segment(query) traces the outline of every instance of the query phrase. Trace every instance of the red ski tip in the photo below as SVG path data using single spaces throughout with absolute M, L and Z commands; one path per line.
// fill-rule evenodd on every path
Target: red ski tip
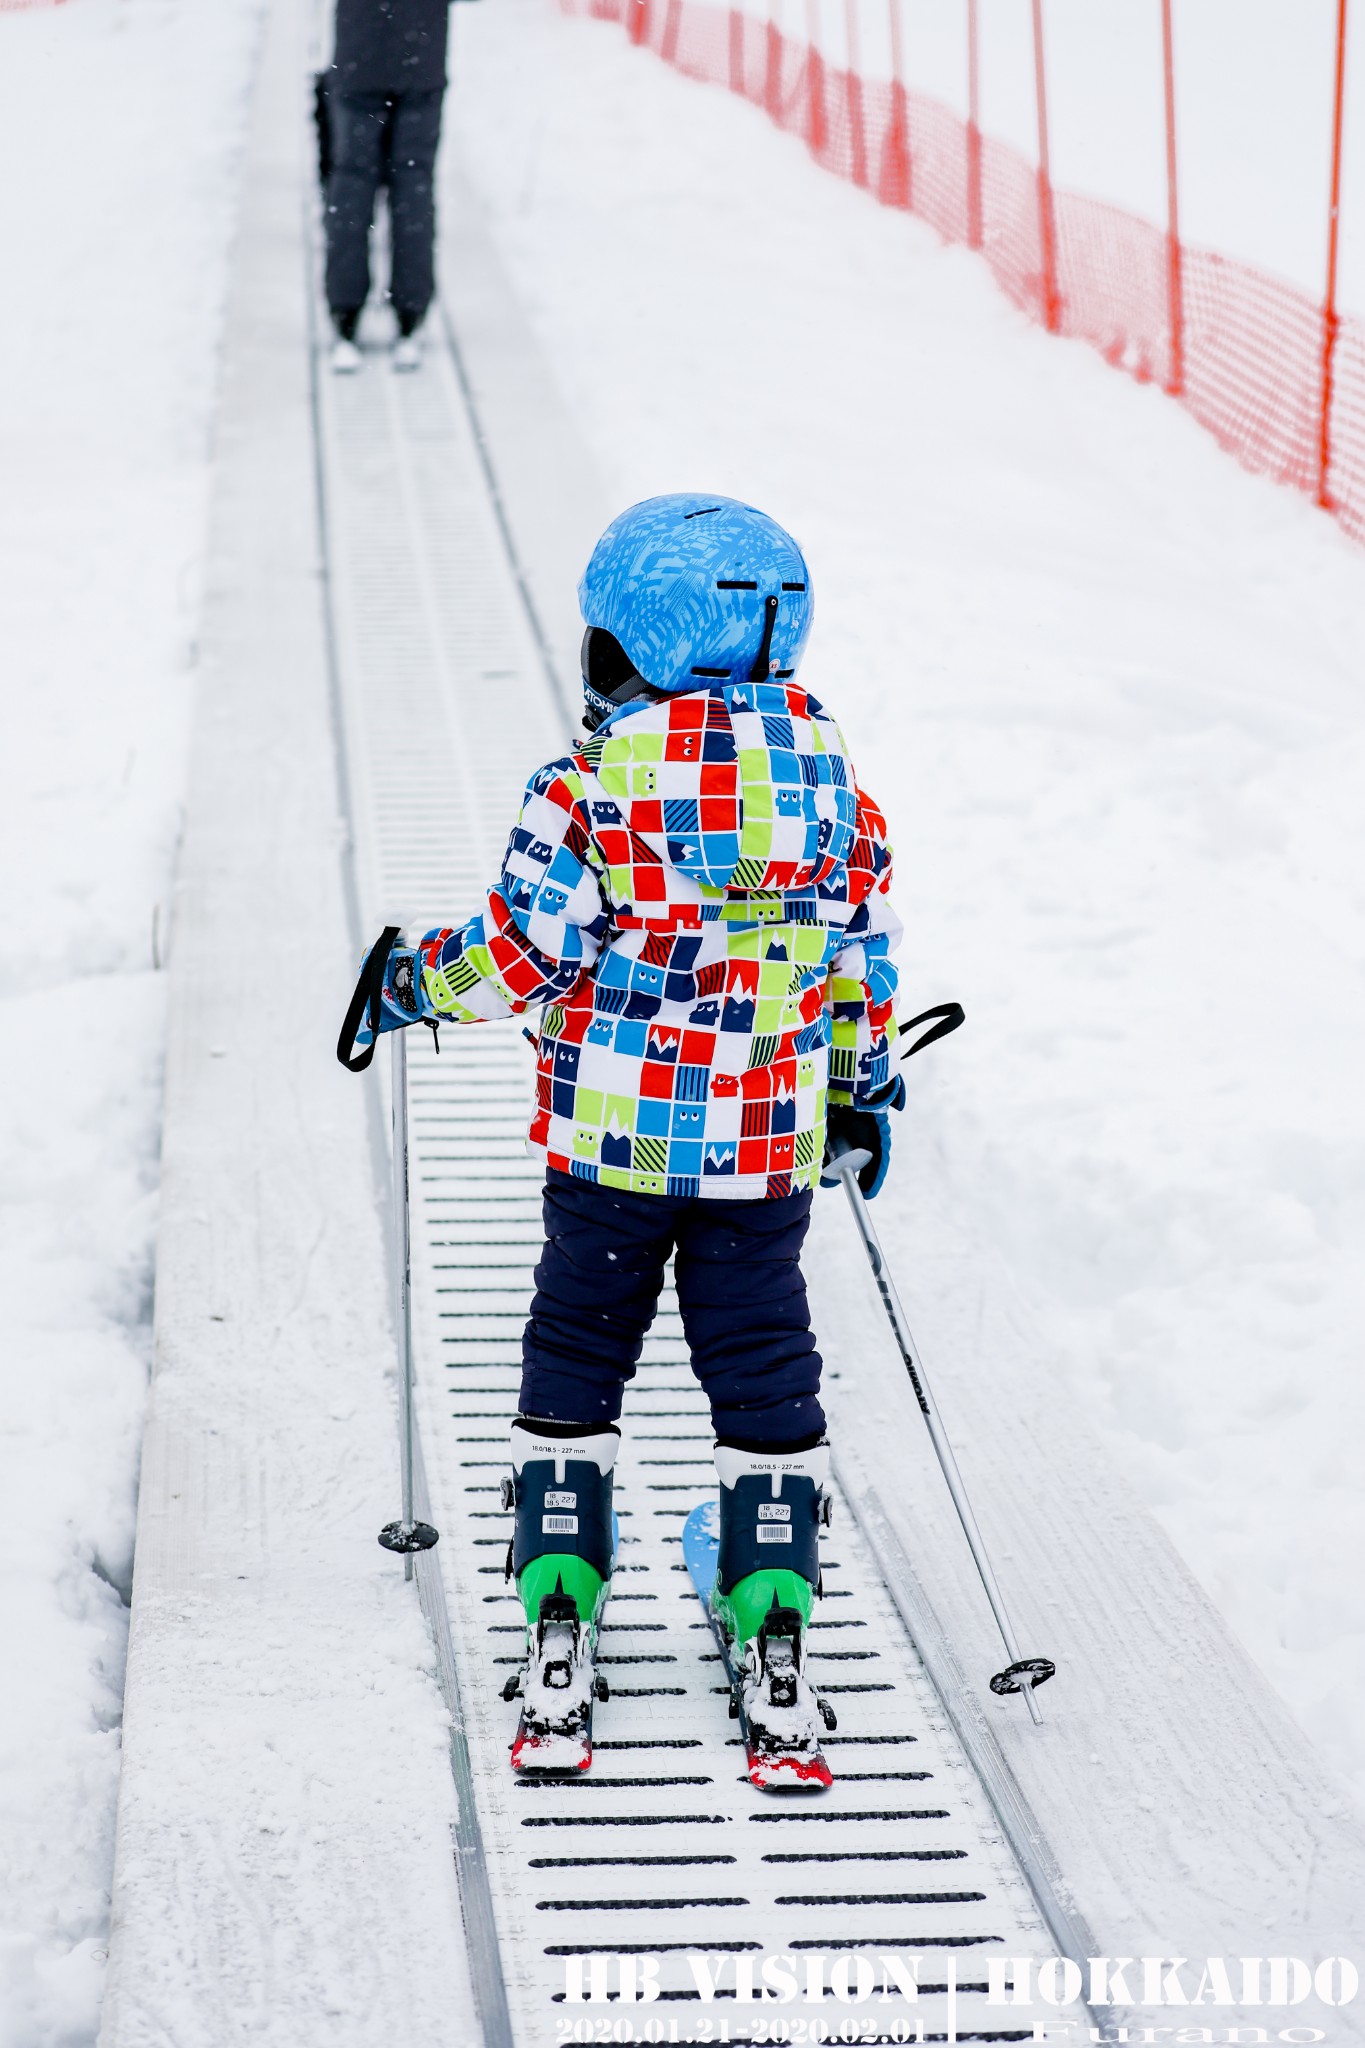
M 833 1779 L 829 1766 L 822 1755 L 768 1754 L 750 1751 L 748 1755 L 748 1771 L 751 1782 L 759 1789 L 767 1791 L 818 1791 L 832 1787 Z
M 515 1771 L 552 1773 L 563 1775 L 589 1770 L 592 1760 L 592 1751 L 577 1738 L 554 1734 L 539 1735 L 529 1732 L 519 1732 L 512 1746 L 510 1762 Z

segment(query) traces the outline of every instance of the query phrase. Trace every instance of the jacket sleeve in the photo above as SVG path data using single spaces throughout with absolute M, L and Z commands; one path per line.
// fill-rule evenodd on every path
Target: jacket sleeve
M 488 890 L 481 907 L 460 929 L 441 927 L 426 934 L 421 942 L 423 1010 L 442 1021 L 469 1022 L 501 1018 L 564 998 L 596 959 L 611 920 L 599 886 L 582 783 L 571 761 L 563 760 L 543 768 L 529 781 L 497 882 Z
M 861 789 L 857 791 L 856 840 L 849 862 L 849 900 L 856 906 L 828 969 L 827 1002 L 832 1013 L 829 1088 L 830 1102 L 861 1104 L 888 1093 L 894 1084 L 891 1050 L 896 1034 L 894 1002 L 900 976 L 891 956 L 902 936 L 902 926 L 890 904 L 888 891 L 892 873 L 892 852 L 887 842 L 885 818 Z

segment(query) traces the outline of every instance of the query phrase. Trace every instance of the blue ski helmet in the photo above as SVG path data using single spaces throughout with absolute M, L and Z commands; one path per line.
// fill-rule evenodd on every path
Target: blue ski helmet
M 809 634 L 814 606 L 810 575 L 799 545 L 779 524 L 755 508 L 729 498 L 678 492 L 641 501 L 618 516 L 598 540 L 578 588 L 584 624 L 583 669 L 590 709 L 600 717 L 644 684 L 666 695 L 705 688 L 709 682 L 785 679 L 796 672 Z

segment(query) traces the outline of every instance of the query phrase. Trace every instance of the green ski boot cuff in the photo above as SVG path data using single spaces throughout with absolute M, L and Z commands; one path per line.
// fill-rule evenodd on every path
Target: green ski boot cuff
M 798 1610 L 804 1626 L 809 1623 L 815 1590 L 806 1578 L 790 1570 L 771 1568 L 755 1572 L 738 1581 L 728 1594 L 713 1592 L 711 1602 L 726 1632 L 736 1643 L 745 1644 L 757 1634 L 772 1605 Z
M 595 1625 L 606 1597 L 609 1582 L 592 1565 L 575 1554 L 544 1554 L 530 1562 L 519 1573 L 517 1584 L 528 1624 L 533 1625 L 538 1621 L 542 1596 L 560 1593 L 573 1599 L 582 1622 Z

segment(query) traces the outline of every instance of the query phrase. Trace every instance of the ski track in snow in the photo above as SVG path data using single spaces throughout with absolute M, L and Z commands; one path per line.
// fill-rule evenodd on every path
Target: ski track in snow
M 534 0 L 459 14 L 450 121 L 531 317 L 620 503 L 661 490 L 702 487 L 752 498 L 792 525 L 811 553 L 819 601 L 804 678 L 835 707 L 897 843 L 906 1006 L 959 996 L 970 1027 L 917 1076 L 899 1143 L 938 1148 L 957 1199 L 984 1220 L 1059 1365 L 1225 1615 L 1320 1745 L 1365 1790 L 1365 1593 L 1353 1565 L 1365 1537 L 1354 1450 L 1365 1416 L 1356 1357 L 1365 1301 L 1359 1258 L 1365 1118 L 1357 1076 L 1365 947 L 1361 787 L 1365 562 L 1328 523 L 1288 492 L 1245 476 L 1171 403 L 1022 322 L 974 259 L 820 172 L 754 108 L 676 76 L 610 26 L 558 18 Z
M 5 1223 L 0 1239 L 0 1323 L 6 1336 L 0 1460 L 0 1637 L 7 1649 L 0 1717 L 0 2036 L 4 2048 L 62 2048 L 94 2039 L 107 1919 L 138 1449 L 148 1369 L 164 979 L 153 970 L 154 905 L 162 953 L 183 771 L 221 313 L 258 0 L 202 8 L 180 0 L 84 0 L 59 10 L 0 17 L 0 223 L 10 315 L 0 326 L 0 431 L 6 486 L 0 505 L 0 634 L 6 649 L 6 798 L 0 817 L 6 920 L 0 947 L 0 1056 L 8 1082 L 0 1117 Z

